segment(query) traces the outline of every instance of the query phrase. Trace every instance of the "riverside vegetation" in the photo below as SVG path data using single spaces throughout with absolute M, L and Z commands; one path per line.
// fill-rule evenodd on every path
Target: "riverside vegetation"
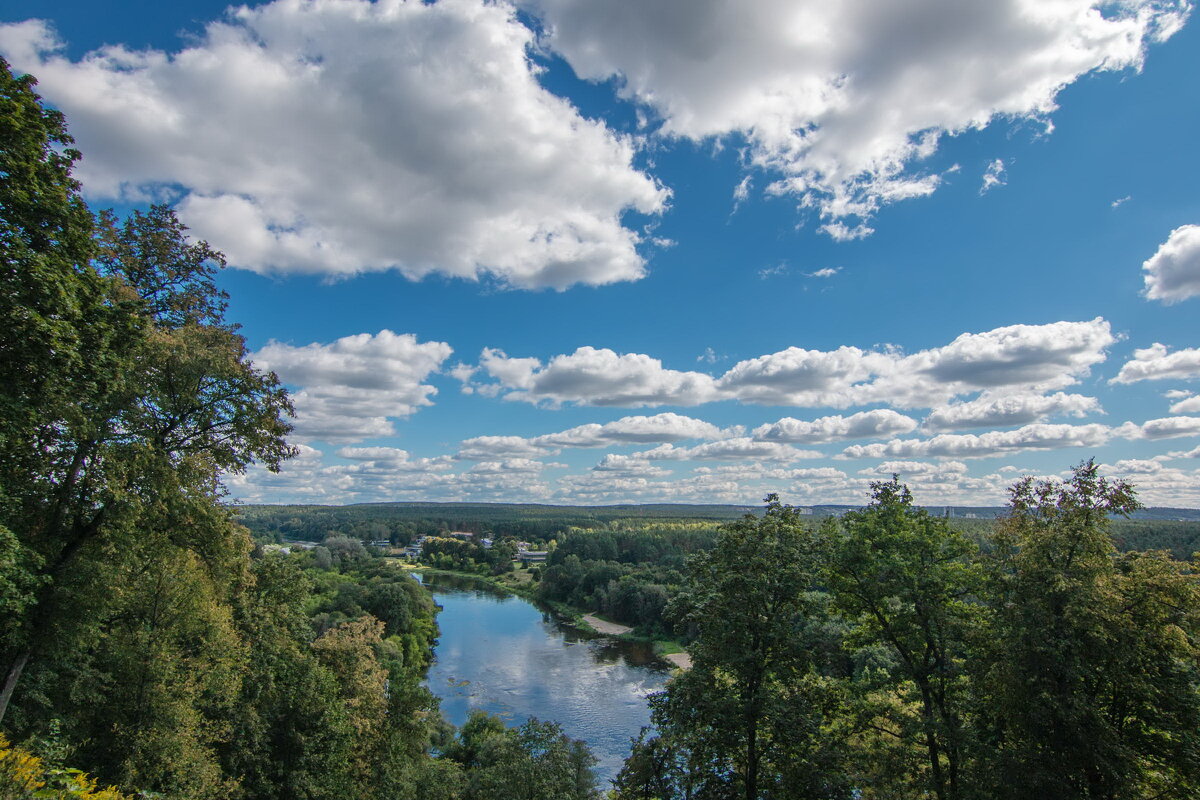
M 257 461 L 275 469 L 287 457 L 290 404 L 275 375 L 255 370 L 214 286 L 221 255 L 191 239 L 168 207 L 134 212 L 124 221 L 87 209 L 69 172 L 76 158 L 62 118 L 0 62 L 0 402 L 0 798 L 415 800 L 578 800 L 598 797 L 587 748 L 547 720 L 511 728 L 481 713 L 455 731 L 422 683 L 436 636 L 435 606 L 415 581 L 350 537 L 332 537 L 324 551 L 275 553 L 257 544 L 225 502 L 219 476 Z M 640 736 L 609 794 L 617 800 L 902 800 L 1187 799 L 1200 793 L 1200 596 L 1195 563 L 1177 550 L 1118 550 L 1110 521 L 1139 507 L 1133 488 L 1084 462 L 1065 483 L 1024 480 L 1013 485 L 1007 517 L 967 534 L 916 506 L 907 488 L 895 480 L 875 484 L 866 507 L 814 522 L 770 496 L 764 513 L 724 523 L 660 518 L 627 525 L 613 515 L 601 530 L 513 527 L 508 533 L 555 545 L 535 591 L 640 627 L 685 638 L 694 663 L 651 700 L 655 728 Z M 489 560 L 432 549 L 464 568 L 505 572 L 504 549 Z

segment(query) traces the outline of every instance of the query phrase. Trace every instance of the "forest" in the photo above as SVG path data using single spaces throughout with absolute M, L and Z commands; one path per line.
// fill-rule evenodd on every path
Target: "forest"
M 222 255 L 192 238 L 167 205 L 117 215 L 88 208 L 70 171 L 78 158 L 61 115 L 40 103 L 32 80 L 0 64 L 0 373 L 0 797 L 201 800 L 591 800 L 606 791 L 613 800 L 970 800 L 1191 798 L 1200 793 L 1200 591 L 1189 523 L 1124 519 L 1140 511 L 1136 488 L 1083 460 L 1065 481 L 1017 480 L 1001 518 L 959 523 L 922 508 L 898 479 L 876 482 L 863 506 L 834 515 L 806 515 L 771 495 L 756 513 L 716 506 L 682 515 L 678 507 L 587 509 L 380 506 L 343 509 L 237 509 L 228 502 L 220 478 L 256 462 L 276 470 L 289 456 L 291 401 L 275 375 L 254 368 L 215 282 Z M 436 606 L 416 581 L 361 542 L 453 529 L 495 535 L 494 554 L 475 559 L 474 541 L 430 550 L 486 570 L 506 569 L 506 541 L 523 538 L 552 551 L 538 573 L 539 595 L 684 639 L 694 662 L 651 699 L 654 728 L 643 730 L 612 789 L 597 786 L 588 749 L 547 719 L 512 727 L 482 712 L 453 729 L 423 682 L 437 635 Z M 324 547 L 287 553 L 269 545 L 284 538 L 322 542 Z

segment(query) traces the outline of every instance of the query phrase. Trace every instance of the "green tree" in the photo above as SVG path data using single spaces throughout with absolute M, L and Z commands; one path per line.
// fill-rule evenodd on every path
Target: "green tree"
M 825 555 L 825 578 L 836 607 L 854 627 L 848 644 L 859 651 L 860 670 L 857 678 L 859 709 L 867 724 L 859 742 L 869 741 L 873 730 L 903 750 L 922 749 L 926 766 L 909 790 L 947 800 L 962 797 L 963 762 L 967 755 L 965 720 L 970 698 L 964 664 L 969 654 L 968 635 L 985 620 L 975 600 L 981 582 L 973 544 L 941 520 L 914 506 L 910 491 L 893 477 L 892 481 L 872 483 L 872 499 L 867 507 L 828 519 L 821 530 Z M 907 776 L 892 762 L 890 781 L 903 781 Z M 868 747 L 869 761 L 879 760 L 877 747 Z
M 997 623 L 982 682 L 990 721 L 983 780 L 1001 798 L 1043 797 L 1092 799 L 1186 797 L 1200 790 L 1200 662 L 1198 658 L 1200 591 L 1194 571 L 1163 553 L 1117 554 L 1108 530 L 1111 515 L 1126 515 L 1140 506 L 1129 483 L 1105 480 L 1092 460 L 1077 466 L 1068 482 L 1021 480 L 1011 490 L 1011 512 L 998 529 L 990 565 Z
M 814 539 L 795 509 L 781 505 L 776 495 L 769 495 L 763 517 L 748 516 L 723 528 L 712 551 L 698 555 L 689 563 L 687 584 L 673 603 L 674 611 L 696 635 L 690 646 L 694 666 L 674 679 L 663 694 L 652 701 L 653 718 L 661 736 L 643 741 L 634 758 L 667 766 L 646 771 L 657 783 L 670 778 L 671 792 L 662 797 L 765 798 L 849 798 L 839 737 L 830 734 L 843 702 L 835 682 L 822 675 L 817 662 L 823 650 L 825 596 L 815 591 L 817 560 Z M 622 776 L 623 798 L 645 796 L 647 785 L 638 786 L 630 769 Z
M 14 78 L 6 64 L 0 67 L 0 169 L 6 176 L 0 189 L 0 319 L 8 333 L 0 346 L 0 364 L 6 377 L 0 392 L 0 524 L 14 533 L 34 570 L 35 595 L 5 634 L 0 711 L 2 720 L 27 665 L 38 654 L 69 660 L 88 624 L 102 608 L 86 602 L 114 576 L 102 564 L 143 529 L 172 530 L 172 544 L 208 560 L 236 558 L 226 526 L 208 526 L 221 495 L 220 473 L 240 470 L 256 459 L 274 468 L 292 452 L 284 441 L 291 407 L 275 376 L 256 371 L 247 359 L 243 339 L 219 318 L 224 304 L 211 279 L 221 258 L 204 243 L 192 243 L 168 208 L 133 214 L 123 228 L 109 216 L 102 217 L 98 238 L 69 171 L 75 157 L 60 114 L 42 109 L 30 78 Z M 42 699 L 30 697 L 29 713 Z
M 584 743 L 565 736 L 558 724 L 531 719 L 516 729 L 507 728 L 498 718 L 482 712 L 474 712 L 460 731 L 458 742 L 447 750 L 447 756 L 465 767 L 466 785 L 462 796 L 463 800 L 492 800 L 499 797 L 508 800 L 599 800 L 592 768 L 596 761 Z

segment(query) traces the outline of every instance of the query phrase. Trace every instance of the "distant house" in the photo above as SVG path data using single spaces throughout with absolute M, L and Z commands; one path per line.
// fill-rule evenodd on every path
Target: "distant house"
M 542 551 L 522 550 L 516 555 L 522 564 L 539 563 L 545 562 L 548 556 L 548 551 Z
M 489 538 L 483 538 L 480 542 L 483 548 L 488 549 L 492 548 L 494 544 L 493 539 Z
M 474 534 L 469 532 L 457 531 L 449 531 L 444 534 L 447 536 L 468 540 L 473 538 Z

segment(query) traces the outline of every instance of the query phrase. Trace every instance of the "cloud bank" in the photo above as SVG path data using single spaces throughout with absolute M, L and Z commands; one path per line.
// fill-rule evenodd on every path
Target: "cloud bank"
M 668 192 L 633 165 L 636 142 L 580 115 L 570 103 L 542 88 L 528 53 L 534 38 L 507 4 L 460 0 L 426 3 L 395 0 L 279 0 L 265 5 L 236 7 L 187 48 L 173 53 L 105 47 L 76 62 L 59 55 L 63 45 L 46 25 L 36 20 L 0 27 L 0 49 L 15 67 L 37 75 L 40 92 L 66 113 L 85 157 L 76 171 L 90 197 L 112 199 L 171 198 L 194 234 L 226 253 L 231 264 L 261 272 L 348 274 L 394 268 L 414 280 L 434 273 L 468 279 L 490 276 L 511 287 L 540 288 L 634 280 L 645 274 L 639 234 L 622 223 L 627 211 L 656 214 L 665 208 Z

